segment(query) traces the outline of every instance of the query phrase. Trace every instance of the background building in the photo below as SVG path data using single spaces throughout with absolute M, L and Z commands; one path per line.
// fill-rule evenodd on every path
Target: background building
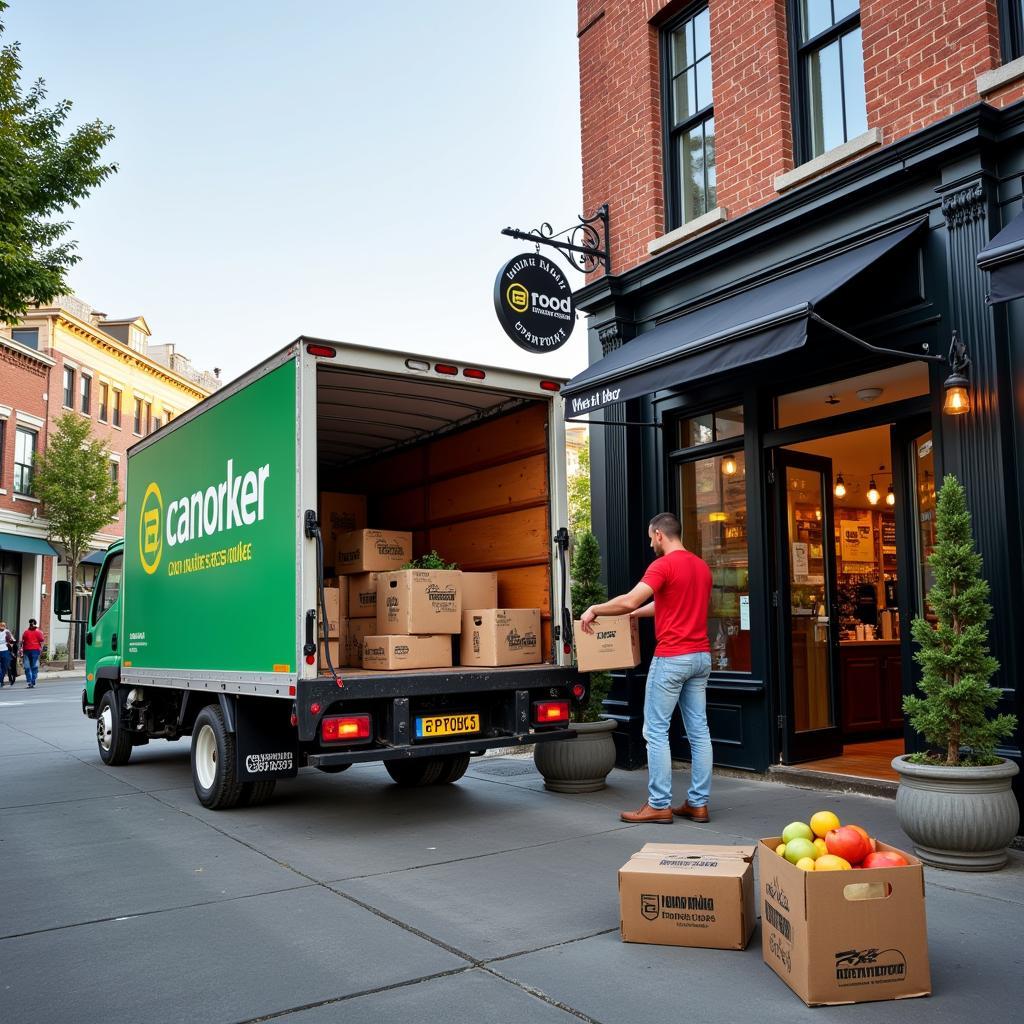
M 71 410 L 91 420 L 93 434 L 109 444 L 111 475 L 118 481 L 120 498 L 124 501 L 124 467 L 129 446 L 203 399 L 221 384 L 217 375 L 193 370 L 190 362 L 174 352 L 174 345 L 155 346 L 155 355 L 150 353 L 150 328 L 143 317 L 109 318 L 75 296 L 60 296 L 51 305 L 32 308 L 19 323 L 0 328 L 0 500 L 0 567 L 3 573 L 3 615 L 22 630 L 30 616 L 38 619 L 53 651 L 67 639 L 68 627 L 51 616 L 49 600 L 53 579 L 66 571 L 61 556 L 46 540 L 47 526 L 38 502 L 31 494 L 32 455 L 43 453 L 54 419 Z M 124 512 L 93 540 L 97 553 L 123 534 Z M 83 565 L 79 605 L 84 610 L 98 557 Z
M 589 315 L 590 367 L 576 396 L 615 396 L 583 409 L 591 418 L 593 513 L 612 593 L 626 591 L 644 572 L 647 518 L 668 507 L 682 517 L 686 542 L 710 562 L 716 583 L 709 631 L 714 649 L 709 711 L 717 763 L 755 770 L 810 763 L 822 771 L 886 776 L 888 759 L 919 742 L 903 721 L 901 701 L 917 677 L 907 626 L 925 607 L 936 481 L 954 472 L 967 488 L 994 607 L 991 638 L 1005 710 L 1021 715 L 1022 489 L 1024 475 L 1024 311 L 1019 300 L 989 303 L 990 276 L 978 267 L 979 250 L 1021 213 L 1024 148 L 1024 12 L 1017 0 L 823 0 L 811 4 L 792 0 L 580 0 L 579 18 L 584 210 L 610 205 L 612 273 L 594 273 L 576 300 Z M 643 671 L 620 673 L 606 708 L 616 717 L 620 764 L 642 765 Z M 950 367 L 928 359 L 949 350 L 954 330 L 969 354 L 966 415 L 943 414 Z M 1020 731 L 1001 752 L 1021 761 Z M 689 753 L 678 723 L 672 737 L 678 757 Z M 1019 259 L 1013 245 L 999 247 L 995 262 Z M 637 426 L 599 426 L 605 418 Z

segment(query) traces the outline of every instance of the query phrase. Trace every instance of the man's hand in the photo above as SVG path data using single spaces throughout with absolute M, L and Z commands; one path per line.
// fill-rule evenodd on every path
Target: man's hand
M 583 632 L 592 635 L 594 631 L 592 625 L 597 616 L 594 610 L 594 606 L 590 606 L 582 615 L 580 621 Z

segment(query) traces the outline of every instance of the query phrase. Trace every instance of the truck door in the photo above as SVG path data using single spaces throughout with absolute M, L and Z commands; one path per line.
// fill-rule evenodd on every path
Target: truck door
M 120 613 L 120 601 L 123 559 L 123 551 L 119 550 L 108 555 L 103 566 L 95 588 L 85 636 L 86 651 L 87 694 L 91 703 L 93 698 L 97 670 L 105 665 L 118 665 L 120 661 L 121 638 L 119 634 L 121 618 Z

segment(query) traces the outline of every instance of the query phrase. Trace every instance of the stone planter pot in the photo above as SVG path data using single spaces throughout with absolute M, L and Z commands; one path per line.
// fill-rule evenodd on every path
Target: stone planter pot
M 892 760 L 892 768 L 901 776 L 895 805 L 899 824 L 914 843 L 914 852 L 925 864 L 950 870 L 973 871 L 992 871 L 1003 867 L 1007 861 L 1007 847 L 1016 834 L 1019 824 L 1019 811 L 1011 788 L 1012 780 L 1019 770 L 1015 763 L 1004 759 L 997 765 L 982 767 L 943 767 L 910 763 L 904 755 Z
M 576 738 L 537 743 L 534 749 L 535 765 L 543 777 L 546 790 L 562 793 L 589 793 L 605 788 L 607 776 L 615 765 L 615 747 L 612 734 L 618 723 L 608 719 L 587 723 L 575 723 L 569 726 L 577 732 Z

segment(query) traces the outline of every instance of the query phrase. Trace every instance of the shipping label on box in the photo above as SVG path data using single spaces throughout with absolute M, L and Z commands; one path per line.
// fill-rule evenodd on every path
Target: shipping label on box
M 364 669 L 395 671 L 393 670 L 450 667 L 452 663 L 452 643 L 450 634 L 408 636 L 396 635 L 371 635 L 366 637 L 363 644 L 362 665 Z
M 377 578 L 379 574 L 375 572 L 366 572 L 344 577 L 348 584 L 348 605 L 350 618 L 370 618 L 375 619 L 377 604 Z
M 492 667 L 538 663 L 542 661 L 539 609 L 479 609 L 463 611 L 460 641 L 460 664 Z
M 621 939 L 627 942 L 728 949 L 745 949 L 755 926 L 756 916 L 753 871 L 754 846 L 697 846 L 673 844 L 647 844 L 619 870 Z
M 328 636 L 332 638 L 337 638 L 341 636 L 341 624 L 347 616 L 342 606 L 348 602 L 343 600 L 343 595 L 347 595 L 347 588 L 344 578 L 340 581 L 340 586 L 324 586 L 325 624 Z
M 344 635 L 345 645 L 344 650 L 345 664 L 352 666 L 358 666 L 362 665 L 363 644 L 366 637 L 377 633 L 376 618 L 350 618 L 345 622 Z
M 362 529 L 338 535 L 334 566 L 336 575 L 350 575 L 364 572 L 397 570 L 412 558 L 412 536 L 411 532 L 373 529 Z
M 761 839 L 758 850 L 762 919 L 762 953 L 764 961 L 808 1005 L 843 1004 L 923 996 L 931 993 L 927 939 L 923 867 L 919 860 L 901 850 L 909 865 L 851 871 L 802 871 L 774 852 L 782 838 Z M 878 851 L 896 849 L 877 841 Z
M 621 616 L 602 616 L 592 622 L 593 634 L 584 633 L 578 619 L 574 623 L 574 634 L 578 667 L 580 671 L 601 671 L 636 667 L 640 662 L 640 646 L 638 620 L 629 615 Z
M 383 635 L 435 634 L 439 633 L 458 634 L 461 629 L 461 572 L 457 570 L 417 570 L 379 573 L 377 581 L 377 617 L 378 631 Z
M 496 572 L 462 572 L 462 610 L 492 609 L 498 607 L 498 584 Z
M 322 492 L 320 496 L 320 512 L 319 516 L 324 548 L 324 560 L 326 568 L 333 566 L 336 558 L 338 538 L 343 534 L 352 531 L 365 529 L 367 522 L 366 496 L 332 492 Z

